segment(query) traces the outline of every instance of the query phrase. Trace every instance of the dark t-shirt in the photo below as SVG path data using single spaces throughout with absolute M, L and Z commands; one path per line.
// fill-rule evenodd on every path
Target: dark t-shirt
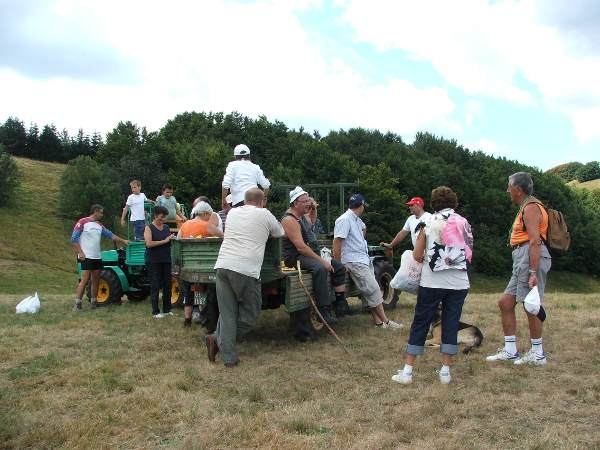
M 171 243 L 170 241 L 166 244 L 150 248 L 146 248 L 145 258 L 147 263 L 171 263 L 171 255 L 170 251 Z M 148 225 L 151 231 L 153 241 L 160 241 L 165 239 L 170 235 L 170 230 L 168 226 L 164 225 L 162 230 L 160 230 L 152 223 Z

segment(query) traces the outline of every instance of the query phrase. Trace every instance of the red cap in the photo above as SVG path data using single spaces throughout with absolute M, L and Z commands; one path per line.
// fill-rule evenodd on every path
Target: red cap
M 411 206 L 417 204 L 421 206 L 422 207 L 424 207 L 425 204 L 423 199 L 420 197 L 413 197 L 410 201 L 406 203 L 407 206 Z

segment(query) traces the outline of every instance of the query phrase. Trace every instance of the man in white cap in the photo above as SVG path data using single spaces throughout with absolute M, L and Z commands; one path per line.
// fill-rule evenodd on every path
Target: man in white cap
M 407 219 L 403 227 L 394 238 L 391 243 L 380 242 L 380 245 L 392 249 L 397 245 L 409 234 L 411 235 L 412 243 L 414 249 L 418 233 L 417 225 L 422 222 L 426 223 L 431 214 L 424 210 L 424 200 L 420 197 L 413 197 L 410 201 L 406 203 L 410 210 L 411 214 Z
M 331 273 L 331 281 L 334 288 L 336 305 L 344 306 L 345 311 L 347 307 L 347 302 L 345 296 L 345 276 L 346 270 L 343 264 L 333 259 L 329 261 L 321 257 L 317 243 L 310 239 L 309 223 L 303 216 L 309 212 L 312 202 L 307 192 L 298 185 L 294 190 L 290 191 L 289 196 L 290 206 L 280 221 L 286 234 L 282 241 L 284 262 L 287 267 L 294 268 L 299 260 L 302 268 L 311 271 L 313 280 L 313 288 L 318 308 L 325 321 L 331 324 L 337 323 L 337 319 L 331 315 L 331 302 L 327 277 L 327 272 Z
M 226 197 L 230 191 L 232 197 L 231 202 L 233 207 L 243 206 L 244 202 L 244 195 L 247 190 L 251 188 L 262 187 L 265 194 L 263 208 L 266 204 L 268 191 L 270 187 L 270 182 L 264 175 L 262 170 L 259 165 L 255 164 L 250 161 L 250 149 L 244 144 L 239 144 L 234 149 L 234 154 L 235 160 L 229 163 L 222 181 L 222 196 L 221 203 L 222 209 L 230 209 Z

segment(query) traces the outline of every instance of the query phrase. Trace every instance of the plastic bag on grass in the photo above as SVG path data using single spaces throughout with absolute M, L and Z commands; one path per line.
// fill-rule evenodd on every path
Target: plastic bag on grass
M 34 314 L 38 312 L 41 306 L 40 300 L 39 299 L 37 291 L 33 296 L 29 296 L 25 298 L 18 303 L 16 307 L 16 314 L 27 313 Z
M 414 259 L 412 250 L 406 250 L 401 257 L 401 264 L 396 274 L 390 283 L 391 287 L 397 290 L 408 292 L 413 294 L 417 294 L 421 275 L 422 265 Z

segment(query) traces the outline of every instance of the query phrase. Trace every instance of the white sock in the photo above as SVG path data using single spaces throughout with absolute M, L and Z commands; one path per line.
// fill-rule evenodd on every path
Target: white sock
M 97 302 L 97 298 L 91 298 L 91 302 Z
M 413 370 L 413 366 L 406 363 L 403 369 L 403 374 L 406 375 L 412 375 Z
M 516 337 L 517 336 L 514 335 L 510 336 L 506 336 L 504 337 L 505 341 L 505 345 L 504 348 L 506 352 L 512 355 L 516 354 L 517 352 L 516 341 Z
M 449 374 L 450 372 L 450 366 L 446 365 L 442 365 L 442 368 L 440 370 L 440 374 Z
M 80 303 L 82 303 L 82 300 L 80 299 L 76 299 L 75 302 L 79 304 Z
M 544 355 L 542 343 L 542 338 L 538 338 L 540 339 L 531 339 L 531 347 L 534 352 L 536 356 L 543 357 Z

